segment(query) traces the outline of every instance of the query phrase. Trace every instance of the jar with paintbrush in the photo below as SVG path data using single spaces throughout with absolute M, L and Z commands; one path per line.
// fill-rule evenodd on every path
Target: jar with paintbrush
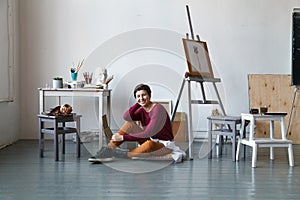
M 74 63 L 73 62 L 73 67 L 71 69 L 71 78 L 73 82 L 77 82 L 78 73 L 83 64 L 84 60 L 83 58 L 83 60 L 78 62 L 77 66 L 75 67 Z
M 92 82 L 93 73 L 88 72 L 84 72 L 83 75 L 85 80 L 85 84 L 90 85 Z

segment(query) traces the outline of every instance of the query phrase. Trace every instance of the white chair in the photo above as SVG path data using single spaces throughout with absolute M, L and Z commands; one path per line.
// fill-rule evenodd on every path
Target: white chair
M 270 147 L 270 159 L 274 161 L 274 154 L 273 147 L 284 147 L 288 148 L 289 165 L 294 166 L 293 150 L 292 145 L 292 141 L 286 139 L 286 133 L 284 121 L 285 113 L 279 114 L 268 115 L 254 114 L 246 114 L 242 113 L 242 123 L 240 131 L 240 136 L 238 142 L 236 156 L 236 160 L 239 161 L 239 153 L 241 144 L 246 145 L 252 147 L 252 167 L 256 167 L 257 156 L 257 152 L 259 147 Z M 255 130 L 255 120 L 266 120 L 270 121 L 270 138 L 254 138 Z M 279 121 L 281 126 L 281 139 L 274 139 L 274 121 Z M 248 139 L 245 136 L 244 129 L 246 120 L 249 121 L 250 130 Z

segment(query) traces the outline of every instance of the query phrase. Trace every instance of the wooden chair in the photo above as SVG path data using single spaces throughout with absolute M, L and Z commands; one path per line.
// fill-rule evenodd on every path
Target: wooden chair
M 81 115 L 72 114 L 68 115 L 60 115 L 52 116 L 40 114 L 39 116 L 38 114 L 39 124 L 39 149 L 40 149 L 39 153 L 40 157 L 44 157 L 43 151 L 44 153 L 44 134 L 53 134 L 54 138 L 54 153 L 55 161 L 59 161 L 59 135 L 63 136 L 62 137 L 62 154 L 65 154 L 65 135 L 68 134 L 72 133 L 76 133 L 76 151 L 77 157 L 80 157 L 80 136 L 79 138 L 80 130 L 80 121 Z M 67 125 L 65 124 L 70 122 L 74 122 L 77 128 L 65 126 Z M 47 127 L 45 126 L 45 122 L 47 122 L 52 123 L 52 127 Z

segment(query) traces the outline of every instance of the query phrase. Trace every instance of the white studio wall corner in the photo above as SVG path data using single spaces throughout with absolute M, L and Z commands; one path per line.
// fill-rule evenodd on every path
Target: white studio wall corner
M 18 41 L 18 0 L 2 0 L 0 3 L 0 16 L 1 14 L 0 21 L 1 26 L 0 33 L 0 60 L 1 64 L 0 69 L 1 73 L 0 74 L 0 114 L 0 148 L 2 148 L 10 144 L 11 144 L 19 139 L 20 115 L 20 110 L 18 96 L 19 98 L 18 92 L 19 88 L 18 86 L 19 80 L 14 77 L 18 77 L 18 48 L 19 50 Z

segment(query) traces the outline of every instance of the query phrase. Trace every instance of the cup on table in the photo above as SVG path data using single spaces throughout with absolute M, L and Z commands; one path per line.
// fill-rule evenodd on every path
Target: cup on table
M 251 108 L 253 109 L 250 109 L 250 114 L 258 114 L 259 113 L 259 109 L 255 108 Z
M 268 112 L 268 107 L 266 106 L 261 106 L 260 109 L 260 114 L 266 114 L 264 113 Z
M 83 74 L 85 81 L 86 84 L 91 84 L 92 80 L 93 73 L 85 72 Z
M 77 73 L 75 72 L 71 72 L 71 75 L 72 81 L 77 81 Z

